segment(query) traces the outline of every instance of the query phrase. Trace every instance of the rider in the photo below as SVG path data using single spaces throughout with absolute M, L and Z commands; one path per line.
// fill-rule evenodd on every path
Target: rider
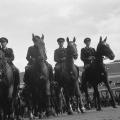
M 37 46 L 41 38 L 39 36 L 35 35 L 32 40 L 33 40 L 33 44 L 35 45 L 29 47 L 28 49 L 26 58 L 28 62 L 28 64 L 25 69 L 24 81 L 26 84 L 30 84 L 28 83 L 30 82 L 28 78 L 29 76 L 29 72 L 30 74 L 33 65 L 36 61 L 36 60 L 40 55 L 39 56 L 38 46 Z M 47 60 L 47 56 L 45 52 L 44 55 L 44 59 L 46 63 L 46 64 L 48 67 L 50 79 L 51 82 L 53 79 L 53 71 L 52 66 L 45 60 Z M 41 59 L 43 59 L 42 57 Z
M 84 62 L 84 67 L 81 78 L 81 82 L 82 86 L 81 84 L 82 88 L 80 88 L 84 90 L 84 88 L 85 84 L 86 86 L 86 82 L 85 75 L 86 77 L 85 72 L 85 70 L 87 70 L 92 62 L 94 61 L 95 57 L 95 49 L 91 47 L 90 48 L 91 39 L 87 37 L 87 38 L 84 39 L 84 42 L 86 46 L 85 47 L 81 49 L 81 56 L 80 56 L 82 61 Z M 89 99 L 87 95 L 86 98 L 88 98 L 88 99 L 87 103 L 88 101 L 87 106 L 88 104 L 87 109 L 90 109 L 90 97 Z
M 8 39 L 4 37 L 2 37 L 0 38 L 1 48 L 0 49 L 2 50 L 5 56 L 5 59 L 12 69 L 14 74 L 15 82 L 18 86 L 20 81 L 19 78 L 19 71 L 17 67 L 16 69 L 16 67 L 13 63 L 14 58 L 14 54 L 12 48 L 8 48 L 7 46 L 8 42 Z
M 65 39 L 63 38 L 58 38 L 57 40 L 59 47 L 59 48 L 54 51 L 54 60 L 56 63 L 55 68 L 55 72 L 56 74 L 59 73 L 59 72 L 62 68 L 62 63 L 65 61 L 66 57 L 66 48 L 65 50 L 64 45 Z M 56 80 L 56 77 L 55 78 Z
M 90 38 L 86 38 L 85 37 L 84 42 L 86 46 L 85 47 L 81 49 L 81 59 L 84 63 L 84 69 L 88 68 L 91 63 L 92 63 L 95 58 L 95 49 L 91 47 L 90 48 L 91 39 Z

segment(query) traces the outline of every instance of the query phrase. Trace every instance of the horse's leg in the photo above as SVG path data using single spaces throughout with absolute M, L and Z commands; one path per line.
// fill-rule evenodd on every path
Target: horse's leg
M 97 100 L 97 96 L 95 92 L 95 91 L 94 89 L 93 96 L 94 106 L 97 110 L 97 104 L 98 106 Z
M 53 116 L 55 116 L 55 114 L 51 107 L 51 97 L 50 84 L 49 80 L 47 80 L 46 85 L 45 92 L 46 96 L 45 94 L 46 101 L 45 105 L 46 103 L 46 114 L 48 117 L 52 115 Z
M 63 92 L 61 87 L 58 86 L 57 90 L 56 88 L 56 94 L 55 92 L 56 96 L 55 109 L 58 116 L 59 113 L 62 114 L 62 110 L 63 104 L 62 105 L 63 100 L 62 99 L 63 95 L 62 97 Z
M 94 97 L 96 98 L 93 98 L 97 100 L 96 101 L 97 111 L 100 111 L 101 109 L 100 101 L 100 97 L 98 89 L 98 86 L 93 86 L 94 90 Z
M 103 83 L 105 83 L 105 85 L 107 88 L 110 94 L 112 100 L 112 104 L 113 108 L 116 108 L 116 104 L 114 96 L 112 91 L 107 80 Z
M 81 110 L 81 113 L 84 113 L 83 107 L 82 96 L 81 98 L 82 95 L 80 90 L 78 81 L 76 81 L 76 92 L 77 104 L 77 108 L 78 114 Z M 80 109 L 79 110 L 79 108 L 80 108 Z
M 70 99 L 69 90 L 66 90 L 66 88 L 63 90 L 65 90 L 65 94 L 66 106 L 67 111 L 68 115 L 72 115 L 73 113 L 73 111 L 70 103 Z M 67 89 L 68 89 L 68 88 L 67 87 Z
M 87 103 L 86 106 L 87 104 L 86 109 L 89 110 L 91 109 L 90 104 L 90 100 L 88 92 L 87 86 L 86 84 L 84 88 L 85 98 Z
M 87 80 L 85 73 L 85 71 L 83 71 L 81 78 L 81 89 L 85 94 L 85 99 L 87 103 L 86 105 L 88 106 L 86 107 L 89 111 L 90 109 L 90 100 L 88 92 L 88 90 L 87 86 L 88 88 L 87 83 L 88 83 Z

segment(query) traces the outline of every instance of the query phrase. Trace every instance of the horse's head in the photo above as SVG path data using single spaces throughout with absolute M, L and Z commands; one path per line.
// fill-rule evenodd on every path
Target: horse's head
M 75 59 L 79 58 L 78 57 L 77 47 L 75 41 L 76 43 L 76 38 L 74 36 L 73 41 L 69 41 L 69 38 L 67 36 L 67 55 L 73 57 Z
M 35 41 L 36 45 L 36 46 L 40 46 L 44 45 L 44 37 L 43 33 L 41 37 L 37 35 L 32 34 L 32 40 Z
M 46 54 L 45 45 L 44 41 L 44 37 L 43 33 L 41 37 L 36 35 L 32 34 L 32 38 L 34 42 L 35 40 L 35 45 L 38 49 L 39 55 L 37 59 L 36 58 L 36 63 L 38 64 L 42 64 L 40 63 L 44 62 L 44 59 L 45 61 L 47 57 Z
M 116 57 L 115 56 L 109 45 L 108 43 L 107 45 L 106 39 L 107 41 L 107 37 L 103 40 L 102 41 L 102 37 L 100 37 L 100 40 L 97 47 L 97 53 L 102 56 L 104 56 L 110 59 L 111 60 L 112 60 Z

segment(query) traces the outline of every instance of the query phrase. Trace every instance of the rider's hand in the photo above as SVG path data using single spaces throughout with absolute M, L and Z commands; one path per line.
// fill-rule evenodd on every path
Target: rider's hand
M 64 61 L 66 58 L 66 57 L 64 57 L 60 59 L 62 60 L 60 61 Z
M 87 59 L 92 60 L 96 59 L 95 58 L 94 56 L 91 56 Z
M 32 62 L 35 62 L 35 58 L 31 58 Z

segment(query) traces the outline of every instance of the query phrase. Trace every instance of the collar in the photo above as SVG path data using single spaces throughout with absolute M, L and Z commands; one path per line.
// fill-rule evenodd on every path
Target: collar
M 64 47 L 61 48 L 60 46 L 59 49 L 64 49 Z
M 90 49 L 92 47 L 85 47 L 86 49 Z
M 4 48 L 2 48 L 2 50 L 6 50 L 8 48 L 6 47 Z

